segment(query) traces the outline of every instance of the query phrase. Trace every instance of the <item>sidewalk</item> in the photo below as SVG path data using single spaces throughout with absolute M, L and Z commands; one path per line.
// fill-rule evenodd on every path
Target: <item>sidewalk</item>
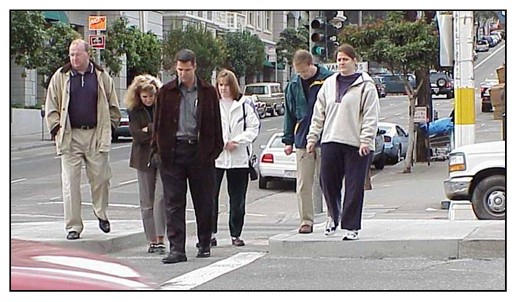
M 429 165 L 425 163 L 414 166 L 411 174 L 401 174 L 403 163 L 393 166 L 376 175 L 373 180 L 373 190 L 366 192 L 366 202 L 363 215 L 363 223 L 359 241 L 341 241 L 342 233 L 341 229 L 332 237 L 323 236 L 325 214 L 317 215 L 313 234 L 298 234 L 296 229 L 269 238 L 269 253 L 273 256 L 300 257 L 348 257 L 371 258 L 404 257 L 452 258 L 505 257 L 505 221 L 480 221 L 475 219 L 449 220 L 447 211 L 440 211 L 440 217 L 428 219 L 421 213 L 418 217 L 405 219 L 393 214 L 395 210 L 378 209 L 381 202 L 392 200 L 406 207 L 420 198 L 433 200 L 434 205 L 438 205 L 441 199 L 442 180 L 446 174 L 447 161 Z M 99 230 L 97 220 L 84 221 L 85 231 L 80 240 L 72 241 L 66 240 L 62 222 L 24 223 L 11 223 L 11 238 L 43 241 L 59 245 L 72 246 L 101 253 L 108 253 L 145 243 L 141 220 L 111 220 L 112 230 L 108 235 Z M 23 150 L 53 145 L 51 141 L 41 139 L 41 134 L 16 137 L 11 137 L 11 150 Z M 283 192 L 260 199 L 256 207 L 275 205 L 282 200 L 291 200 L 295 198 L 294 192 Z M 195 221 L 189 221 L 187 226 L 188 236 L 193 236 L 196 228 Z M 395 184 L 400 183 L 406 187 L 411 187 L 411 191 L 403 192 Z M 423 186 L 419 186 L 419 180 L 423 180 Z

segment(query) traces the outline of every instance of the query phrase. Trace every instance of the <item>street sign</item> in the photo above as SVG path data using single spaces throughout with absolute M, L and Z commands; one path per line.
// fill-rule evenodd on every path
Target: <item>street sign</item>
M 337 63 L 327 63 L 322 65 L 327 68 L 327 69 L 334 72 L 338 72 L 338 67 Z M 358 70 L 368 72 L 368 62 L 358 62 L 357 65 Z
M 97 31 L 97 30 L 101 31 L 105 31 L 106 29 L 107 17 L 105 16 L 89 16 L 89 30 L 92 31 Z
M 417 106 L 415 107 L 414 118 L 414 123 L 426 123 L 427 121 L 427 107 L 425 106 Z
M 97 49 L 105 49 L 105 36 L 103 35 L 89 35 L 89 43 L 92 48 Z

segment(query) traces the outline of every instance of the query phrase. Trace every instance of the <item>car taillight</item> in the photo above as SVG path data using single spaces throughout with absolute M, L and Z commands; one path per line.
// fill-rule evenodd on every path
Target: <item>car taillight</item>
M 261 159 L 261 162 L 266 163 L 274 163 L 274 159 L 273 154 L 271 154 L 267 153 L 269 154 L 264 154 Z
M 391 137 L 387 136 L 384 135 L 384 142 L 391 142 Z
M 121 123 L 120 121 L 120 126 L 128 126 L 129 124 L 129 122 L 123 121 Z

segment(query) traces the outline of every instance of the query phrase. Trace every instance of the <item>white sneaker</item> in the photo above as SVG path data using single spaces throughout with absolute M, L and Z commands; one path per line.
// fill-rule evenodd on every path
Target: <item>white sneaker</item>
M 357 240 L 359 238 L 358 231 L 356 230 L 343 230 L 345 231 L 345 235 L 343 236 L 342 240 Z
M 327 236 L 334 235 L 336 231 L 337 226 L 335 224 L 334 220 L 330 217 L 329 217 L 326 223 L 324 233 Z

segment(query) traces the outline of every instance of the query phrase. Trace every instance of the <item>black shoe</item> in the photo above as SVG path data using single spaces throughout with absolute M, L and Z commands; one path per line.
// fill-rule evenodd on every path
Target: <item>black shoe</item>
M 210 241 L 210 246 L 213 247 L 217 246 L 217 239 L 214 237 L 212 237 Z M 198 249 L 200 246 L 200 245 L 197 241 L 196 246 Z
M 105 233 L 109 233 L 110 231 L 110 224 L 108 220 L 103 220 L 99 218 L 98 217 L 99 223 L 99 228 Z
M 75 240 L 80 238 L 80 234 L 78 232 L 74 231 L 70 231 L 67 235 L 66 239 L 71 240 Z
M 186 262 L 187 260 L 186 254 L 173 251 L 171 251 L 168 255 L 162 259 L 162 263 L 167 264 L 182 262 Z
M 206 248 L 204 248 L 200 247 L 199 249 L 198 247 L 198 252 L 196 256 L 198 258 L 206 258 L 210 257 L 211 253 L 210 252 L 210 247 Z

